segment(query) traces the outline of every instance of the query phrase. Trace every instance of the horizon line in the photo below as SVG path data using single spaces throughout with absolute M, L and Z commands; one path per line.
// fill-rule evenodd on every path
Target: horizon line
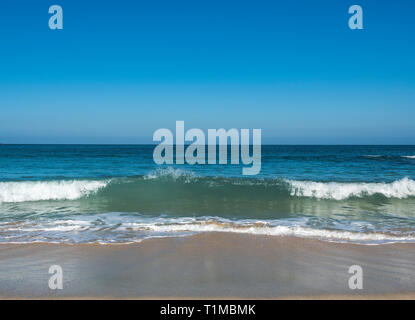
M 143 145 L 152 146 L 156 146 L 160 143 L 0 143 L 0 146 L 5 146 L 10 145 L 8 146 L 37 145 L 68 145 L 103 146 L 139 146 Z M 311 143 L 301 144 L 302 143 L 294 144 L 288 144 L 282 143 L 278 144 L 268 143 L 262 143 L 261 146 L 415 146 L 415 144 L 404 144 L 406 143 L 400 144 L 396 143 L 388 144 L 381 144 L 377 143 L 371 144 L 341 144 L 331 143 L 323 144 L 325 143 L 320 144 L 316 143 L 316 144 Z M 184 146 L 189 146 L 193 144 L 191 143 L 187 144 L 184 144 Z M 228 146 L 232 146 L 229 142 Z M 209 146 L 208 144 L 204 144 L 205 146 Z M 173 144 L 174 147 L 178 144 Z M 216 144 L 217 147 L 221 144 Z M 254 144 L 249 144 L 250 147 Z

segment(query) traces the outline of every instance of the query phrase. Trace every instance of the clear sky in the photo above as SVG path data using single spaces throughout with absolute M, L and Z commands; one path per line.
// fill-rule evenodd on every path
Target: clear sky
M 35 0 L 1 0 L 0 8 L 0 143 L 151 143 L 153 132 L 160 127 L 174 128 L 175 120 L 184 120 L 186 128 L 262 128 L 263 143 L 318 144 L 334 143 L 343 144 L 415 144 L 415 0 L 384 1 L 380 0 L 269 0 L 151 0 L 147 1 Z M 356 3 L 363 7 L 364 30 L 350 30 L 348 26 L 348 7 Z M 53 3 L 63 7 L 64 30 L 50 30 L 48 9 Z

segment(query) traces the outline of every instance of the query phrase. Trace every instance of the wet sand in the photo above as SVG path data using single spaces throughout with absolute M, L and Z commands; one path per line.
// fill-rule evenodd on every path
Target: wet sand
M 373 246 L 333 243 L 315 240 L 286 237 L 272 237 L 236 234 L 207 233 L 189 237 L 150 239 L 137 244 L 121 245 L 7 244 L 0 245 L 0 298 L 50 298 L 82 298 L 104 299 L 108 298 L 157 299 L 204 299 L 240 298 L 257 299 L 311 299 L 415 299 L 415 244 L 393 244 Z M 63 290 L 52 290 L 48 288 L 49 267 L 56 264 L 63 268 Z M 358 264 L 363 268 L 363 290 L 349 290 L 349 266 Z

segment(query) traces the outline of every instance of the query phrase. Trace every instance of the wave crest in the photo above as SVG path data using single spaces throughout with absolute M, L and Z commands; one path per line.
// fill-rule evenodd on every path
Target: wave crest
M 403 178 L 403 179 L 395 181 L 391 183 L 350 183 L 328 182 L 299 181 L 287 180 L 290 185 L 291 190 L 290 193 L 291 196 L 308 197 L 323 199 L 343 200 L 352 197 L 358 197 L 371 196 L 376 194 L 380 194 L 388 198 L 393 198 L 404 199 L 415 195 L 415 181 L 408 178 Z
M 108 181 L 99 181 L 75 180 L 67 181 L 63 180 L 61 181 L 36 181 L 14 182 L 0 182 L 0 202 L 18 202 L 50 200 L 74 200 L 95 192 L 104 187 L 108 184 Z
M 257 210 L 259 205 L 278 200 L 286 200 L 291 197 L 331 200 L 343 200 L 354 197 L 361 198 L 378 195 L 388 198 L 404 199 L 415 196 L 415 182 L 407 177 L 390 183 L 382 182 L 327 182 L 305 181 L 282 179 L 246 179 L 196 176 L 191 172 L 174 169 L 156 171 L 144 176 L 103 180 L 76 180 L 40 181 L 0 182 L 0 203 L 55 200 L 74 200 L 94 194 L 108 200 L 114 205 L 118 204 L 125 209 L 130 203 L 133 211 L 145 209 L 144 203 L 153 207 L 157 204 L 164 208 L 163 203 L 170 208 L 175 204 L 185 201 L 190 206 L 193 202 L 196 207 L 200 205 L 199 200 L 203 198 L 206 204 L 212 203 L 222 204 L 229 208 L 235 205 L 235 210 L 242 211 L 241 204 L 247 205 L 252 204 Z M 189 193 L 193 197 L 189 203 Z M 120 210 L 115 206 L 112 210 Z
M 161 179 L 163 178 L 170 179 L 175 181 L 182 180 L 186 182 L 191 182 L 193 178 L 197 177 L 196 176 L 192 171 L 188 171 L 180 169 L 176 169 L 171 167 L 167 167 L 167 168 L 160 169 L 160 168 L 151 172 L 144 176 L 145 181 L 146 180 Z

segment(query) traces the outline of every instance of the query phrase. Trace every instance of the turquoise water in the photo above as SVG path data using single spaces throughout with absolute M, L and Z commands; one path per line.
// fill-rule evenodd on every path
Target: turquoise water
M 0 242 L 131 243 L 150 237 L 171 236 L 184 236 L 196 233 L 213 231 L 316 238 L 332 241 L 349 241 L 363 243 L 410 242 L 415 240 L 415 146 L 262 146 L 262 168 L 260 174 L 252 177 L 242 176 L 242 165 L 180 165 L 158 166 L 153 161 L 154 146 L 148 145 L 1 145 L 0 150 Z

